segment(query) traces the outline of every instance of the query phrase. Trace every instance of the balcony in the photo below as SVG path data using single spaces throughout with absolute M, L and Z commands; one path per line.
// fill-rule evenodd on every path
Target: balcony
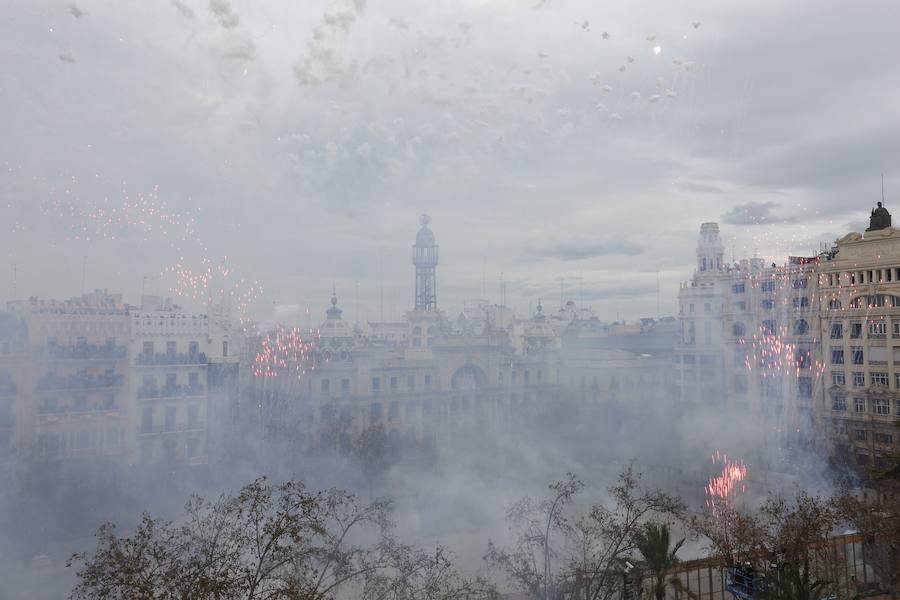
M 185 365 L 204 365 L 208 363 L 206 354 L 201 351 L 196 353 L 165 353 L 147 354 L 141 353 L 136 358 L 135 364 L 138 366 L 162 366 Z
M 122 345 L 118 345 L 110 342 L 100 345 L 83 342 L 70 345 L 58 345 L 54 343 L 50 344 L 40 353 L 41 357 L 56 360 L 119 360 L 124 359 L 127 355 L 127 348 Z
M 118 413 L 120 409 L 119 405 L 115 403 L 110 403 L 78 404 L 62 406 L 57 406 L 53 404 L 45 403 L 37 407 L 37 413 L 38 417 L 71 416 L 84 415 L 88 416 L 93 415 Z
M 197 422 L 192 424 L 188 423 L 177 424 L 170 426 L 165 425 L 143 426 L 138 428 L 137 433 L 142 436 L 151 435 L 172 434 L 196 432 L 201 432 L 205 430 L 205 422 Z
M 178 398 L 203 396 L 205 391 L 204 386 L 199 384 L 183 386 L 179 385 L 158 387 L 153 385 L 142 385 L 137 391 L 137 399 L 145 399 Z
M 39 379 L 36 386 L 36 391 L 85 391 L 121 387 L 124 381 L 123 376 L 110 370 L 103 374 L 92 375 L 82 371 L 69 376 L 60 376 L 55 373 L 48 373 Z

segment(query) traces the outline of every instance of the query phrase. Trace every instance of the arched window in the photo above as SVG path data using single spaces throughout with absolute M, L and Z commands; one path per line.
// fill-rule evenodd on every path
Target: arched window
M 842 308 L 842 304 L 840 300 L 837 299 L 833 299 L 829 301 L 828 306 L 830 310 L 839 310 Z
M 804 319 L 797 319 L 794 324 L 794 335 L 804 335 L 808 333 L 809 329 L 808 322 Z

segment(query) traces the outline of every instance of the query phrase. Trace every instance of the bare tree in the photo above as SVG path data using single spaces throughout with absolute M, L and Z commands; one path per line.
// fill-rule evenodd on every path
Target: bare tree
M 570 510 L 573 496 L 584 487 L 572 474 L 567 479 L 551 485 L 554 495 L 540 502 L 527 498 L 514 505 L 507 515 L 516 538 L 515 546 L 509 549 L 490 544 L 486 559 L 491 566 L 503 572 L 519 588 L 535 598 L 569 598 L 575 600 L 606 600 L 620 592 L 624 579 L 625 562 L 635 548 L 636 538 L 644 521 L 654 513 L 676 511 L 680 505 L 676 500 L 660 492 L 644 490 L 639 485 L 639 477 L 630 466 L 623 470 L 616 485 L 609 488 L 610 502 L 593 504 L 586 513 L 574 513 Z M 556 531 L 559 542 L 553 547 L 548 532 Z
M 390 535 L 389 504 L 383 500 L 361 505 L 352 494 L 337 490 L 310 492 L 301 482 L 291 481 L 278 485 L 269 485 L 260 478 L 241 489 L 236 496 L 222 496 L 214 503 L 195 497 L 186 505 L 187 517 L 180 525 L 159 521 L 146 514 L 132 536 L 117 536 L 115 525 L 105 525 L 98 533 L 98 549 L 92 554 L 75 554 L 69 564 L 79 564 L 79 581 L 70 598 L 169 599 L 273 600 L 277 599 L 330 600 L 340 592 L 357 591 L 352 595 L 373 600 L 400 600 L 411 597 L 410 589 L 434 594 L 416 596 L 441 600 L 453 598 L 485 598 L 491 589 L 480 580 L 465 580 L 456 573 L 447 554 L 439 548 L 433 556 L 396 542 Z

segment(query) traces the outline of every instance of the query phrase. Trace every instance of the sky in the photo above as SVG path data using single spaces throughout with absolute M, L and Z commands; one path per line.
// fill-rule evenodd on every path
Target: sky
M 497 302 L 505 285 L 507 303 L 527 314 L 541 298 L 547 308 L 569 298 L 592 306 L 603 320 L 675 313 L 679 282 L 690 279 L 700 223 L 718 220 L 729 255 L 781 261 L 789 254 L 810 254 L 851 230 L 861 230 L 884 185 L 887 208 L 900 193 L 900 36 L 900 10 L 894 2 L 734 0 L 728 2 L 523 0 L 321 0 L 253 2 L 241 0 L 79 1 L 6 0 L 0 16 L 0 252 L 0 299 L 70 296 L 103 287 L 136 304 L 142 292 L 173 296 L 189 307 L 228 290 L 247 316 L 267 320 L 283 305 L 309 306 L 314 320 L 322 318 L 334 285 L 348 319 L 397 318 L 413 304 L 411 250 L 421 213 L 429 213 L 440 250 L 437 303 L 452 316 L 474 297 Z

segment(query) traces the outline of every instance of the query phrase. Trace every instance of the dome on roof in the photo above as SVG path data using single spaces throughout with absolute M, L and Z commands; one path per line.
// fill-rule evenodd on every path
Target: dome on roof
M 423 225 L 421 229 L 418 232 L 416 238 L 416 246 L 435 246 L 435 238 L 433 233 L 428 227 Z

